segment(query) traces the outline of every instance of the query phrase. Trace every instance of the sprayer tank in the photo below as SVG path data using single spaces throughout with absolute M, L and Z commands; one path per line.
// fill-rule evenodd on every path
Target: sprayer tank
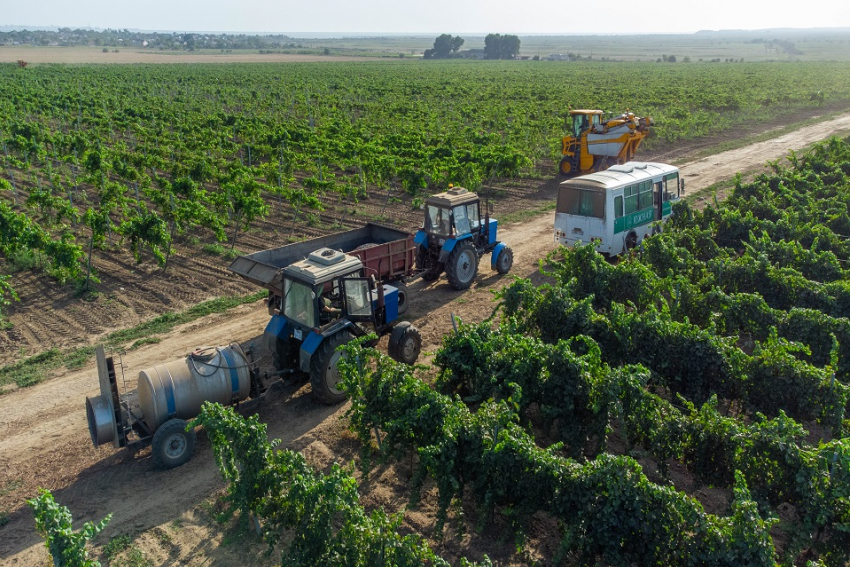
M 150 430 L 154 431 L 171 418 L 177 418 L 187 420 L 195 417 L 200 413 L 202 402 L 207 401 L 228 405 L 247 398 L 250 394 L 251 382 L 247 358 L 238 344 L 234 343 L 224 347 L 202 347 L 183 359 L 149 368 L 140 372 L 138 382 L 138 401 L 144 421 Z

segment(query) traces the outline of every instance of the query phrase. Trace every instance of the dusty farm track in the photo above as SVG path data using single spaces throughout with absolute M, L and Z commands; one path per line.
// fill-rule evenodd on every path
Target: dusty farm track
M 221 533 L 210 526 L 201 504 L 222 486 L 207 443 L 203 435 L 194 459 L 188 465 L 168 472 L 155 471 L 148 450 L 134 456 L 107 448 L 95 450 L 89 441 L 83 399 L 98 392 L 93 365 L 78 371 L 68 372 L 33 387 L 16 390 L 0 397 L 0 511 L 9 512 L 9 523 L 0 528 L 0 565 L 35 565 L 46 560 L 46 553 L 33 528 L 32 516 L 22 502 L 40 486 L 54 490 L 58 500 L 71 508 L 77 520 L 98 520 L 112 511 L 114 518 L 99 543 L 116 534 L 141 534 L 153 529 L 170 530 L 170 551 L 154 564 L 223 565 L 265 564 L 269 561 L 252 552 L 242 553 L 219 545 Z M 210 257 L 178 257 L 176 269 L 167 277 L 147 274 L 128 261 L 127 269 L 137 274 L 136 279 L 111 282 L 105 277 L 103 286 L 124 286 L 126 294 L 115 291 L 110 305 L 99 309 L 114 309 L 118 314 L 104 326 L 104 312 L 79 303 L 31 305 L 16 322 L 16 331 L 41 344 L 61 344 L 70 333 L 98 334 L 106 327 L 132 324 L 156 302 L 183 304 L 226 293 L 250 291 L 251 287 L 231 277 L 223 268 L 227 261 Z M 283 446 L 301 450 L 319 467 L 354 457 L 359 449 L 339 419 L 347 406 L 329 408 L 310 402 L 309 387 L 292 386 L 274 395 L 258 410 L 271 435 L 283 439 Z M 124 356 L 124 370 L 130 388 L 139 369 L 183 356 L 197 345 L 258 342 L 267 318 L 265 309 L 259 304 L 243 306 L 175 328 L 158 344 L 146 345 Z M 507 281 L 489 270 L 486 257 L 474 286 L 465 292 L 453 291 L 443 278 L 430 284 L 420 281 L 412 285 L 413 296 L 408 316 L 422 331 L 425 352 L 436 350 L 443 335 L 451 329 L 450 313 L 470 322 L 488 317 L 492 310 L 492 292 Z M 849 114 L 788 135 L 682 165 L 689 193 L 733 177 L 736 172 L 755 173 L 766 163 L 832 134 L 850 130 Z M 508 224 L 501 237 L 515 250 L 514 275 L 538 278 L 537 261 L 552 249 L 552 214 L 547 212 L 521 224 Z M 399 509 L 407 502 L 406 467 L 378 468 L 361 491 L 365 504 Z M 507 541 L 497 541 L 499 534 L 483 533 L 458 540 L 449 535 L 436 549 L 451 559 L 460 555 L 479 557 L 484 551 L 504 564 L 519 563 Z M 428 535 L 434 523 L 434 492 L 426 492 L 424 505 L 406 515 L 406 527 Z M 525 181 L 522 194 L 541 203 L 552 199 L 558 186 L 556 179 L 530 189 Z M 551 552 L 546 520 L 541 518 L 531 546 L 532 555 L 544 556 Z M 258 232 L 247 235 L 245 248 L 258 248 L 269 244 Z M 265 228 L 270 233 L 286 234 L 288 227 L 269 222 Z M 49 297 L 50 282 L 33 281 L 27 285 L 43 286 L 44 298 Z M 521 183 L 503 190 L 520 192 Z M 179 519 L 180 530 L 169 528 Z M 350 219 L 352 227 L 362 221 Z M 198 291 L 199 283 L 209 289 Z

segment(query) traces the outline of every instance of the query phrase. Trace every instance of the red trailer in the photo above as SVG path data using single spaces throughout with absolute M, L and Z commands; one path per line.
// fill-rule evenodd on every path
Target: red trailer
M 330 248 L 358 257 L 364 265 L 368 276 L 374 275 L 379 282 L 391 284 L 399 289 L 399 315 L 407 309 L 407 289 L 403 279 L 413 276 L 415 271 L 415 257 L 417 246 L 414 241 L 414 234 L 401 230 L 373 223 L 367 223 L 364 227 L 311 239 L 241 256 L 230 265 L 229 269 L 255 284 L 266 288 L 274 295 L 282 295 L 282 279 L 279 270 L 293 263 L 305 259 L 311 253 L 322 248 Z

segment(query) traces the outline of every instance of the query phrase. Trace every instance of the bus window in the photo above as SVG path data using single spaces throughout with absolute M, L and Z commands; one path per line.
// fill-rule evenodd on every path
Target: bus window
M 623 196 L 616 196 L 614 202 L 614 212 L 615 218 L 621 218 L 623 215 Z
M 653 203 L 652 188 L 651 182 L 647 181 L 640 184 L 639 204 L 639 209 L 644 209 L 652 207 Z
M 629 186 L 624 189 L 625 201 L 625 214 L 630 214 L 636 212 L 638 209 L 638 186 Z
M 563 186 L 560 188 L 557 206 L 557 212 L 573 215 L 600 218 L 604 218 L 605 193 L 601 191 L 581 189 L 576 187 Z

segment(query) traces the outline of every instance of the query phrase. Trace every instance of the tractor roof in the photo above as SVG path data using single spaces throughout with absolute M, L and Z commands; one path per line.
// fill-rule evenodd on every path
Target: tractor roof
M 305 259 L 286 266 L 282 271 L 285 276 L 313 285 L 329 281 L 340 275 L 345 275 L 364 267 L 359 258 L 328 248 L 322 248 L 312 253 Z
M 570 115 L 602 115 L 604 111 L 600 110 L 575 109 L 570 111 Z
M 459 187 L 455 187 L 443 193 L 433 195 L 426 200 L 426 204 L 450 208 L 457 205 L 471 203 L 479 200 L 479 196 L 475 193 L 471 192 L 464 188 Z

